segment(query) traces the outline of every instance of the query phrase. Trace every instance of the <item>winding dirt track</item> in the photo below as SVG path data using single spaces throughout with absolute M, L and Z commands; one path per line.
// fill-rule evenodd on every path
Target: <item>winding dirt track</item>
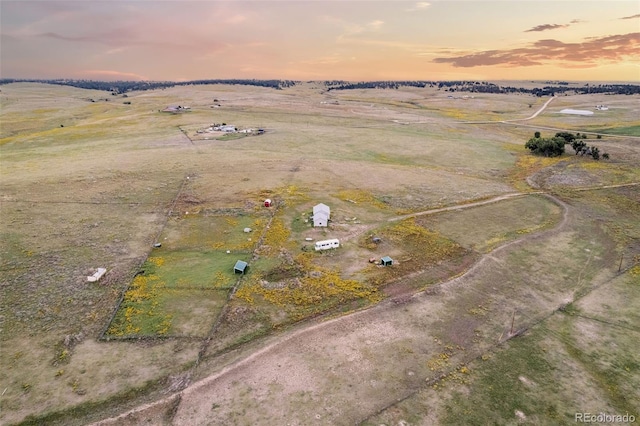
M 172 402 L 177 405 L 171 422 L 176 425 L 217 424 L 221 421 L 219 413 L 211 408 L 216 401 L 233 404 L 225 398 L 241 395 L 238 390 L 239 383 L 247 384 L 247 393 L 258 393 L 261 397 L 254 396 L 254 400 L 263 399 L 254 409 L 270 412 L 277 409 L 271 405 L 275 403 L 263 394 L 275 383 L 280 390 L 276 393 L 289 401 L 281 402 L 285 411 L 288 404 L 294 404 L 290 397 L 297 391 L 326 385 L 319 383 L 319 372 L 313 372 L 307 363 L 295 358 L 300 356 L 306 360 L 323 357 L 330 343 L 332 356 L 336 363 L 340 363 L 342 357 L 348 362 L 354 355 L 349 341 L 361 339 L 369 334 L 369 330 L 376 330 L 377 335 L 394 332 L 387 323 L 389 314 L 398 309 L 397 301 L 390 299 L 368 309 L 318 323 L 312 323 L 272 339 L 262 348 L 225 367 L 218 372 L 188 387 L 161 400 L 142 406 L 116 417 L 95 423 L 95 425 L 132 425 L 155 417 L 158 411 Z M 569 219 L 569 207 L 563 202 L 550 194 L 541 194 L 560 206 L 563 212 L 561 221 L 552 229 L 535 234 L 531 234 L 505 244 L 484 255 L 464 274 L 437 286 L 441 289 L 447 289 L 464 282 L 464 286 L 473 286 L 473 277 L 485 268 L 492 267 L 489 261 L 494 261 L 510 247 L 557 233 L 565 228 Z M 334 408 L 332 422 L 342 418 L 341 424 L 357 423 L 378 410 L 377 406 L 362 400 L 354 401 L 332 401 Z M 522 193 L 513 193 L 478 202 L 427 211 L 391 219 L 398 220 L 411 216 L 466 209 L 511 198 L 529 195 Z M 345 409 L 353 409 L 352 404 L 357 405 L 355 418 L 347 419 L 343 417 Z M 272 419 L 277 422 L 293 420 L 280 413 L 280 417 Z M 360 395 L 361 389 L 354 388 L 352 396 Z M 416 293 L 410 299 L 422 298 L 423 293 Z M 400 393 L 388 403 L 406 396 Z M 359 386 L 358 380 L 353 380 L 353 386 Z M 316 414 L 326 419 L 326 413 Z M 225 413 L 226 421 L 232 419 Z M 291 424 L 300 424 L 294 419 Z M 285 370 L 279 368 L 284 364 Z M 265 424 L 272 424 L 267 420 Z

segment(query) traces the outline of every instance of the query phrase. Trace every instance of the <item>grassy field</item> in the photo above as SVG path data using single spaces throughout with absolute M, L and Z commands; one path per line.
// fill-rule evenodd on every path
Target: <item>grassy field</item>
M 279 400 L 293 418 L 303 419 L 326 401 L 338 408 L 361 399 L 348 417 L 328 416 L 336 424 L 393 422 L 459 424 L 474 410 L 470 423 L 570 423 L 572 409 L 637 412 L 637 360 L 632 343 L 638 332 L 636 297 L 640 245 L 638 186 L 593 189 L 603 185 L 624 185 L 640 181 L 637 99 L 624 96 L 569 96 L 556 98 L 537 119 L 508 124 L 498 121 L 528 118 L 546 100 L 522 95 L 482 95 L 452 98 L 434 89 L 323 91 L 310 82 L 282 90 L 245 86 L 194 86 L 119 95 L 60 86 L 21 83 L 1 86 L 0 99 L 0 287 L 0 366 L 0 424 L 86 424 L 163 397 L 234 364 L 291 332 L 332 317 L 357 334 L 319 338 L 319 351 L 291 361 L 301 375 L 310 374 L 310 389 L 294 382 L 244 389 L 228 383 L 248 404 L 258 391 L 256 411 Z M 553 160 L 531 157 L 522 147 L 535 130 L 553 134 L 548 128 L 607 133 L 601 140 L 590 134 L 588 142 L 611 154 L 611 160 L 599 162 L 570 153 Z M 231 399 L 220 397 L 220 409 L 196 421 L 175 408 L 175 424 L 253 422 Z M 241 128 L 265 129 L 264 135 L 203 139 L 195 131 L 223 121 Z M 354 311 L 364 312 L 390 341 L 376 352 L 368 348 Z M 309 220 L 313 206 L 321 201 L 331 206 L 330 227 L 314 229 Z M 562 108 L 589 108 L 600 103 L 611 107 L 588 118 L 557 113 Z M 516 310 L 516 327 L 528 327 L 526 335 L 496 344 Z M 330 252 L 314 252 L 313 241 L 339 237 L 342 247 Z M 395 221 L 400 216 L 445 206 L 460 209 Z M 575 374 L 584 374 L 589 391 L 579 395 L 570 387 Z M 477 207 L 469 203 L 516 192 L 524 195 Z M 177 114 L 159 112 L 169 105 L 190 105 L 191 111 Z M 438 299 L 406 299 L 421 290 L 439 293 Z M 368 261 L 390 255 L 396 264 L 383 268 Z M 233 273 L 237 259 L 250 263 L 246 276 Z M 97 284 L 86 280 L 100 266 L 108 270 Z M 351 378 L 374 373 L 370 389 Z M 271 409 L 266 413 L 276 424 L 290 420 Z M 285 362 L 293 353 L 284 346 L 278 356 Z M 334 367 L 326 382 L 317 377 Z M 275 201 L 272 208 L 263 207 L 265 197 Z M 549 191 L 556 199 L 529 192 Z M 387 383 L 393 391 L 383 392 L 378 384 Z
M 535 233 L 548 228 L 558 222 L 560 215 L 560 208 L 545 198 L 536 195 L 515 199 L 507 200 L 497 203 L 481 206 L 471 209 L 420 218 L 421 222 L 459 242 L 465 247 L 482 252 L 488 252 L 498 246 L 527 234 Z

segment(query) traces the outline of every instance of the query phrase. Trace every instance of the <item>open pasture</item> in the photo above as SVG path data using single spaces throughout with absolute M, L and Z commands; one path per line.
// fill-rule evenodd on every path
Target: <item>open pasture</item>
M 639 109 L 635 96 L 606 96 L 593 94 L 591 95 L 557 96 L 543 113 L 536 118 L 536 124 L 546 127 L 560 128 L 572 131 L 618 135 L 628 135 L 637 136 L 640 128 Z M 594 115 L 584 116 L 563 114 L 559 112 L 566 108 L 593 111 Z M 596 105 L 605 105 L 608 110 L 597 110 Z M 591 134 L 589 138 L 596 139 Z
M 466 248 L 482 252 L 487 252 L 506 242 L 519 238 L 524 235 L 534 233 L 553 226 L 560 220 L 561 212 L 560 207 L 544 197 L 532 195 L 514 199 L 509 199 L 494 203 L 458 211 L 441 213 L 436 215 L 418 217 L 418 222 L 443 234 L 456 241 Z
M 245 86 L 190 86 L 121 95 L 57 86 L 21 83 L 1 86 L 0 242 L 1 272 L 0 363 L 11 367 L 0 372 L 1 423 L 83 424 L 111 416 L 137 404 L 162 398 L 228 367 L 229 393 L 220 394 L 215 381 L 200 400 L 187 396 L 165 417 L 175 424 L 252 422 L 247 403 L 276 423 L 317 416 L 334 423 L 399 420 L 455 422 L 461 412 L 449 407 L 457 396 L 423 385 L 453 368 L 473 399 L 495 384 L 474 378 L 478 353 L 495 353 L 496 369 L 505 369 L 529 347 L 546 360 L 547 334 L 495 346 L 516 311 L 516 327 L 529 325 L 577 297 L 586 295 L 616 274 L 621 254 L 623 272 L 632 269 L 638 249 L 637 186 L 582 192 L 588 186 L 638 182 L 638 140 L 631 138 L 589 137 L 588 143 L 607 147 L 612 159 L 599 162 L 567 154 L 556 161 L 531 157 L 522 146 L 538 127 L 577 131 L 638 126 L 632 98 L 621 96 L 570 96 L 554 99 L 549 108 L 582 108 L 589 104 L 610 104 L 593 123 L 547 110 L 533 120 L 507 124 L 497 121 L 526 119 L 546 100 L 534 97 L 486 94 L 451 98 L 434 88 L 387 90 L 325 91 L 320 83 L 304 83 L 282 90 Z M 521 409 L 519 400 L 477 418 L 511 422 L 513 408 L 541 422 L 571 408 L 570 377 L 543 370 L 538 380 L 543 391 L 556 379 L 568 393 Z M 243 128 L 264 128 L 265 134 L 235 139 L 207 140 L 188 137 L 195 128 L 223 122 Z M 561 362 L 565 352 L 579 364 L 605 345 L 599 337 L 590 349 L 579 338 L 588 327 L 569 318 L 552 326 L 574 331 L 576 351 L 558 352 L 550 362 Z M 593 315 L 633 327 L 636 317 L 615 310 L 629 290 L 607 294 L 611 301 L 593 308 Z M 621 373 L 634 365 L 626 344 L 635 330 L 613 336 L 622 349 L 609 353 L 607 372 Z M 470 208 L 468 203 L 533 188 L 552 189 L 559 202 L 534 194 Z M 332 206 L 332 220 L 327 228 L 313 228 L 309 222 L 310 209 L 320 201 Z M 256 351 L 265 355 L 242 374 L 257 384 L 248 390 L 234 365 Z M 321 254 L 309 249 L 314 240 L 340 238 L 341 248 Z M 634 407 L 597 387 L 591 394 L 608 398 L 602 409 Z M 398 216 L 445 206 L 461 209 L 397 221 Z M 368 264 L 369 257 L 391 256 L 398 264 L 384 268 Z M 289 366 L 297 380 L 277 380 L 277 364 Z M 413 391 L 435 405 L 422 418 Z M 96 267 L 107 267 L 107 274 L 97 284 L 85 281 Z M 238 259 L 250 263 L 246 276 L 232 273 Z M 628 272 L 615 279 L 633 286 L 638 276 Z M 160 111 L 171 104 L 191 107 L 177 114 Z M 333 316 L 337 329 L 312 328 Z M 586 311 L 588 296 L 571 305 Z M 309 339 L 294 336 L 311 325 Z M 275 358 L 270 358 L 268 345 L 277 345 Z M 274 207 L 264 208 L 264 198 L 274 199 Z M 374 234 L 383 240 L 377 247 L 370 242 Z M 550 414 L 529 415 L 543 406 Z M 469 124 L 477 119 L 496 123 Z M 350 311 L 373 307 L 353 316 Z

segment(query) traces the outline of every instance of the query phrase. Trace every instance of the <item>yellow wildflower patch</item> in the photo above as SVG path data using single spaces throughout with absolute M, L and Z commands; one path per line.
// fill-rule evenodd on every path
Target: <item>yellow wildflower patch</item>
M 279 217 L 275 217 L 272 221 L 266 233 L 263 244 L 269 247 L 267 254 L 271 254 L 276 252 L 280 247 L 282 247 L 289 238 L 290 234 L 290 230 L 286 227 L 283 221 Z
M 357 189 L 348 189 L 340 191 L 334 195 L 338 198 L 344 201 L 354 202 L 360 204 L 367 204 L 374 207 L 382 209 L 389 207 L 384 203 L 379 200 L 371 193 L 363 190 Z
M 230 278 L 220 271 L 217 271 L 214 275 L 213 282 L 213 284 L 212 282 L 214 288 L 220 288 L 228 286 L 230 284 L 231 280 Z
M 542 169 L 556 164 L 561 161 L 561 157 L 542 157 L 529 154 L 523 154 L 518 159 L 513 169 L 511 170 L 509 179 L 514 186 L 518 189 L 524 191 L 531 189 L 526 182 L 526 178 L 532 175 Z
M 458 244 L 448 239 L 437 232 L 428 229 L 416 223 L 414 218 L 410 218 L 399 222 L 390 227 L 383 230 L 382 235 L 396 243 L 404 247 L 419 248 L 425 257 L 432 260 L 438 260 L 449 256 L 457 252 L 461 248 Z
M 260 275 L 256 274 L 235 292 L 235 297 L 253 305 L 262 302 L 287 310 L 290 319 L 297 320 L 323 311 L 352 300 L 363 299 L 373 303 L 380 301 L 382 297 L 374 287 L 355 280 L 343 279 L 338 271 L 321 268 L 312 264 L 309 254 L 303 253 L 294 260 L 302 272 L 299 277 L 287 280 L 285 285 L 274 287 L 266 286 Z
M 138 275 L 134 279 L 125 294 L 123 301 L 117 314 L 109 328 L 107 334 L 113 336 L 133 336 L 143 334 L 147 335 L 162 334 L 166 334 L 171 326 L 171 315 L 165 315 L 158 312 L 160 291 L 165 288 L 165 283 L 159 279 L 158 275 Z
M 146 260 L 149 262 L 157 266 L 162 266 L 165 262 L 165 260 L 161 257 L 150 257 Z

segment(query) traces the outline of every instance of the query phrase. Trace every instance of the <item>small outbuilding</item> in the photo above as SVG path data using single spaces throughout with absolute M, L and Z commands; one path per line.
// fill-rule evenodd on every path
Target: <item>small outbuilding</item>
M 320 203 L 313 207 L 313 223 L 314 227 L 328 227 L 328 222 L 330 218 L 330 207 L 322 203 Z
M 270 199 L 265 199 L 264 202 L 264 206 L 267 207 L 271 207 L 272 203 L 272 200 Z
M 245 273 L 248 266 L 247 262 L 239 260 L 238 260 L 235 265 L 234 268 L 234 273 L 239 273 L 243 274 Z
M 382 258 L 380 264 L 383 266 L 389 266 L 393 265 L 393 259 L 388 256 L 386 256 Z

